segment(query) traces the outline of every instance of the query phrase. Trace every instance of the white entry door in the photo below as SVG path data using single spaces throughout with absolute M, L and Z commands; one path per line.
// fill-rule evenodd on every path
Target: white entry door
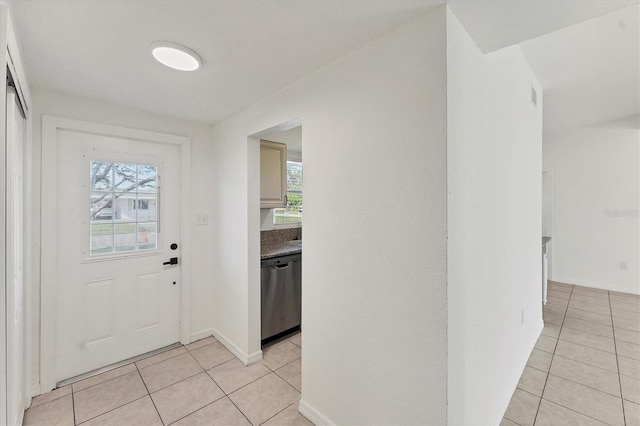
M 180 336 L 180 170 L 180 147 L 172 144 L 130 139 L 57 128 L 56 225 L 57 256 L 56 303 L 56 382 L 180 341 Z

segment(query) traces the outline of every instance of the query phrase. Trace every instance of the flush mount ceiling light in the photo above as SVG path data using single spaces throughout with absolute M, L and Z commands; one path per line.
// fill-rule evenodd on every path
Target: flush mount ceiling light
M 155 59 L 164 65 L 177 70 L 186 71 L 193 71 L 198 69 L 201 65 L 201 59 L 197 53 L 187 47 L 174 42 L 164 41 L 154 41 L 150 46 Z

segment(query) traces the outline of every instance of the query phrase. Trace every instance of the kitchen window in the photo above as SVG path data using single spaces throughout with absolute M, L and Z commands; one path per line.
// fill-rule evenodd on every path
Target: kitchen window
M 280 226 L 302 225 L 303 203 L 303 197 L 302 193 L 303 181 L 303 168 L 301 162 L 287 161 L 287 203 L 285 208 L 277 208 L 273 210 L 273 224 Z

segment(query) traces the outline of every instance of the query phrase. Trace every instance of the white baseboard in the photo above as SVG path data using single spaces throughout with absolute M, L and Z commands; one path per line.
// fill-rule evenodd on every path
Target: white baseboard
M 39 395 L 42 394 L 41 389 L 40 383 L 35 383 L 33 384 L 32 385 L 31 392 L 31 396 L 34 397 Z
M 263 359 L 263 355 L 262 350 L 260 350 L 248 355 L 248 359 L 246 365 L 248 366 L 256 363 L 262 360 Z
M 299 402 L 298 412 L 306 418 L 312 423 L 316 426 L 331 426 L 337 424 L 331 421 L 326 417 L 302 399 Z
M 221 343 L 230 351 L 242 362 L 246 365 L 250 365 L 259 361 L 262 359 L 262 351 L 260 350 L 255 352 L 251 354 L 248 354 L 237 347 L 234 343 L 221 333 L 215 329 L 212 329 L 213 336 Z
M 208 329 L 201 330 L 197 332 L 192 333 L 191 336 L 191 342 L 189 342 L 189 343 L 197 341 L 210 336 L 213 336 L 214 333 L 212 328 L 206 328 Z M 182 342 L 180 342 L 184 344 L 186 343 Z
M 640 295 L 640 288 L 633 289 L 604 283 L 592 282 L 564 277 L 560 277 L 556 276 L 553 280 L 549 279 L 550 281 L 585 287 L 589 287 L 604 290 L 613 291 L 631 294 Z

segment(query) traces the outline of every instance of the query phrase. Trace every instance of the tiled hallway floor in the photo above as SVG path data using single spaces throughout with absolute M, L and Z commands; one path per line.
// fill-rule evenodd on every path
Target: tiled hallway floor
M 229 351 L 212 337 L 179 347 L 75 383 L 34 398 L 32 405 L 25 414 L 24 425 L 170 425 L 311 425 L 308 421 L 297 412 L 301 386 L 301 335 L 298 334 L 263 349 L 263 362 L 246 367 Z
M 501 425 L 630 425 L 640 425 L 640 297 L 626 294 L 549 282 L 548 304 L 544 308 L 545 327 L 533 350 Z

